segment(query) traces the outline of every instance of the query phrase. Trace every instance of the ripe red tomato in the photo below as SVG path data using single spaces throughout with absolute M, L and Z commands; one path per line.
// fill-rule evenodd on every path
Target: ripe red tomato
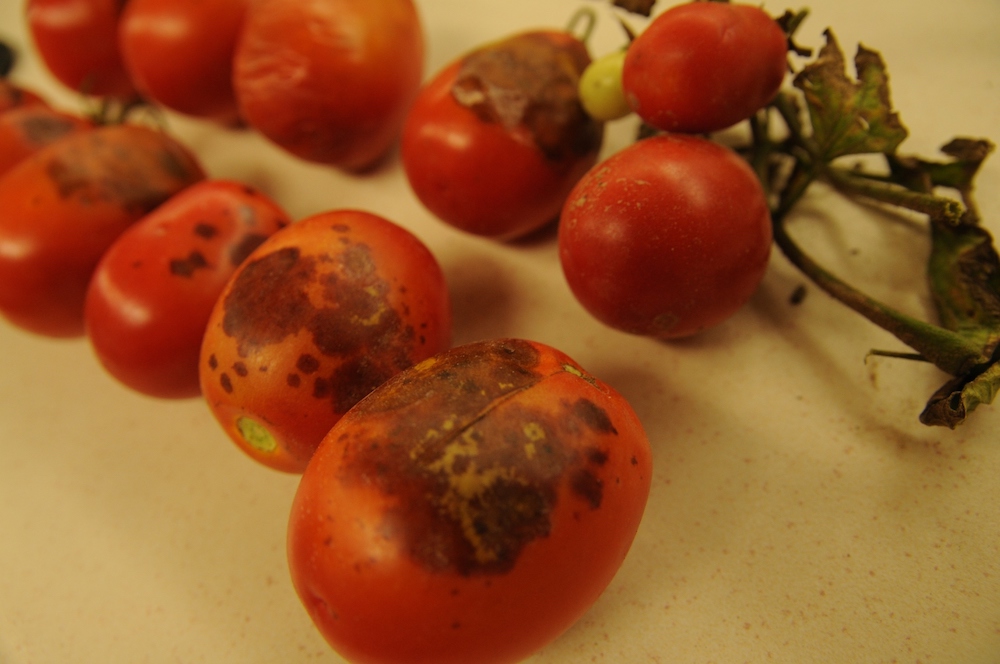
M 623 66 L 623 87 L 630 106 L 646 122 L 665 131 L 700 133 L 723 129 L 749 117 L 771 101 L 780 88 L 787 70 L 787 36 L 776 22 L 757 6 L 715 2 L 690 2 L 670 8 L 656 17 L 630 44 Z
M 19 106 L 0 113 L 0 177 L 22 160 L 46 146 L 73 132 L 93 128 L 93 123 L 86 118 L 54 109 L 46 104 L 39 103 Z
M 713 141 L 682 134 L 667 134 L 639 141 L 611 156 L 584 177 L 566 201 L 559 228 L 559 253 L 563 271 L 574 295 L 591 314 L 608 325 L 627 332 L 663 338 L 683 337 L 720 323 L 736 312 L 752 296 L 767 268 L 772 237 L 769 211 L 760 182 L 747 164 L 731 150 Z
M 183 398 L 200 394 L 198 365 L 201 344 L 211 311 L 229 278 L 246 257 L 268 237 L 291 222 L 287 215 L 274 201 L 257 191 L 238 182 L 208 179 L 181 191 L 126 230 L 104 254 L 91 279 L 85 303 L 86 333 L 102 365 L 117 379 L 134 390 L 156 397 Z
M 26 0 L 26 18 L 34 44 L 44 63 L 57 80 L 76 92 L 88 95 L 127 98 L 134 97 L 135 91 L 123 64 L 117 40 L 118 22 L 125 0 Z
M 558 31 L 532 31 L 485 46 L 448 65 L 423 88 L 407 118 L 401 143 L 402 159 L 409 184 L 422 203 L 441 220 L 470 233 L 507 240 L 531 232 L 556 219 L 566 195 L 581 176 L 596 162 L 603 135 L 603 125 L 591 119 L 582 109 L 577 90 L 580 75 L 590 61 L 585 45 L 571 34 Z
M 225 124 L 236 124 L 239 117 L 232 85 L 232 64 L 235 47 L 249 0 L 129 0 L 122 13 L 119 25 L 119 42 L 124 64 L 138 90 L 147 98 L 182 114 L 212 119 Z
M 374 165 L 395 143 L 406 113 L 420 85 L 423 72 L 424 46 L 422 27 L 412 0 L 260 0 L 250 6 L 234 58 L 234 85 L 240 109 L 247 123 L 278 145 L 305 160 L 329 164 L 349 170 L 361 170 Z
M 0 313 L 26 330 L 55 337 L 79 336 L 84 332 L 83 305 L 88 282 L 103 253 L 127 227 L 179 191 L 205 177 L 202 168 L 189 151 L 166 133 L 138 125 L 110 125 L 70 134 L 21 161 L 0 180 Z
M 348 412 L 329 432 L 302 477 L 289 520 L 288 552 L 292 581 L 308 613 L 332 647 L 350 661 L 373 663 L 493 664 L 520 661 L 558 636 L 585 613 L 610 582 L 624 560 L 638 528 L 648 496 L 652 470 L 650 446 L 636 414 L 620 395 L 554 348 L 523 340 L 503 339 L 460 346 L 395 376 Z
M 442 271 L 430 251 L 412 233 L 379 216 L 362 211 L 338 210 L 318 214 L 297 222 L 271 236 L 238 269 L 225 288 L 210 317 L 203 344 L 200 365 L 202 392 L 223 429 L 248 455 L 266 465 L 284 471 L 301 473 L 323 436 L 349 408 L 392 375 L 450 346 L 451 332 L 450 298 Z

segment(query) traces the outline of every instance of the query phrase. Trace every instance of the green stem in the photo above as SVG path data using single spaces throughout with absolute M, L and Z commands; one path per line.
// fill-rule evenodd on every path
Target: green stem
M 958 201 L 929 193 L 915 191 L 890 183 L 855 174 L 848 170 L 829 167 L 823 170 L 822 177 L 840 191 L 896 206 L 929 216 L 932 220 L 954 226 L 962 223 L 965 208 Z

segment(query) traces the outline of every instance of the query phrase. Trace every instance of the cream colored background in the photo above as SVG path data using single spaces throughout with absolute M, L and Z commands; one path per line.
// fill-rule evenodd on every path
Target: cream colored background
M 895 340 L 813 288 L 797 308 L 787 298 L 804 279 L 777 254 L 758 294 L 734 319 L 694 340 L 670 344 L 618 334 L 595 322 L 575 303 L 562 279 L 553 234 L 509 246 L 459 234 L 429 216 L 409 193 L 397 160 L 377 174 L 359 179 L 293 160 L 258 138 L 170 115 L 170 128 L 197 150 L 212 176 L 242 179 L 267 191 L 297 217 L 328 208 L 358 206 L 383 214 L 416 232 L 435 252 L 449 277 L 456 309 L 456 343 L 509 334 L 556 345 L 625 394 L 649 429 L 657 468 L 646 517 L 627 562 L 606 593 L 580 623 L 530 661 L 534 664 L 593 662 L 735 663 L 748 662 L 957 662 L 984 664 L 1000 661 L 1000 405 L 982 409 L 957 431 L 924 428 L 916 420 L 923 403 L 945 377 L 922 363 L 864 358 L 869 348 L 904 349 Z M 28 335 L 0 320 L 0 662 L 7 664 L 339 662 L 306 618 L 289 584 L 283 550 L 285 521 L 296 479 L 255 465 L 226 440 L 200 401 L 162 403 L 127 392 L 101 371 L 85 341 L 54 341 Z M 799 41 L 817 48 L 823 28 L 831 25 L 850 56 L 858 41 L 882 52 L 889 64 L 895 104 L 912 133 L 904 148 L 928 156 L 957 133 L 1000 140 L 1000 4 L 995 0 L 815 0 Z M 802 204 L 794 231 L 836 270 L 905 310 L 926 316 L 921 277 L 925 237 L 911 225 L 846 203 L 818 189 Z M 581 4 L 602 10 L 593 51 L 617 47 L 621 34 L 603 4 L 588 0 L 420 0 L 429 42 L 428 74 L 473 45 L 525 28 L 562 25 Z M 67 109 L 77 105 L 42 69 L 23 36 L 22 0 L 0 0 L 0 36 L 26 49 L 15 79 L 50 93 Z M 980 202 L 989 227 L 1000 232 L 1000 156 L 994 156 L 980 176 Z M 623 146 L 633 126 L 626 120 L 612 126 L 607 151 Z M 768 0 L 765 8 L 777 14 L 789 5 Z

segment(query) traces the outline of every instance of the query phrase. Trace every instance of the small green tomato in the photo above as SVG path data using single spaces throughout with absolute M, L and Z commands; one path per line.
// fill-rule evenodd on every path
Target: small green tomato
M 622 84 L 622 72 L 626 51 L 622 49 L 603 56 L 593 61 L 582 73 L 579 83 L 579 96 L 585 111 L 596 120 L 605 122 L 625 117 L 632 112 L 626 100 Z

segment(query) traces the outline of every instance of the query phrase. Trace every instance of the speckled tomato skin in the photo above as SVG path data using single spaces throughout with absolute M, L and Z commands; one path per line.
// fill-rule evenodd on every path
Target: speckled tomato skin
M 251 254 L 226 285 L 210 317 L 202 347 L 199 369 L 203 396 L 225 431 L 248 455 L 267 466 L 287 472 L 302 472 L 322 438 L 350 407 L 391 376 L 451 346 L 451 298 L 439 264 L 424 244 L 408 230 L 378 215 L 358 210 L 332 210 L 307 217 L 274 234 Z M 270 445 L 263 447 L 240 431 L 241 417 L 268 431 Z
M 412 0 L 258 0 L 250 6 L 234 56 L 233 83 L 239 108 L 248 124 L 285 150 L 305 160 L 333 165 L 350 171 L 363 170 L 375 165 L 394 145 L 408 109 L 419 88 L 423 74 L 424 36 L 419 16 Z
M 74 337 L 84 334 L 84 301 L 88 282 L 102 255 L 124 230 L 172 196 L 206 177 L 195 155 L 165 132 L 137 125 L 110 125 L 71 134 L 22 160 L 0 180 L 0 312 L 13 323 L 34 333 L 55 337 Z
M 526 340 L 500 339 L 459 346 L 397 375 L 348 412 L 326 436 L 299 483 L 289 522 L 288 555 L 293 583 L 309 615 L 334 649 L 351 662 L 374 664 L 422 662 L 496 664 L 518 662 L 550 642 L 581 617 L 605 589 L 624 560 L 639 526 L 649 491 L 652 469 L 651 450 L 638 418 L 623 397 L 557 349 Z
M 105 369 L 123 384 L 146 395 L 162 398 L 188 398 L 201 394 L 198 367 L 202 339 L 211 312 L 227 281 L 243 261 L 262 241 L 290 223 L 288 215 L 270 198 L 239 182 L 224 180 L 204 180 L 179 193 L 124 232 L 104 254 L 90 282 L 85 303 L 86 336 Z
M 561 267 L 574 296 L 593 316 L 609 326 L 633 334 L 670 339 L 688 336 L 722 323 L 742 307 L 756 291 L 770 260 L 772 233 L 770 215 L 762 187 L 747 163 L 729 148 L 699 137 L 676 134 L 667 134 L 638 141 L 608 158 L 584 177 L 567 199 L 561 216 L 558 242 Z

